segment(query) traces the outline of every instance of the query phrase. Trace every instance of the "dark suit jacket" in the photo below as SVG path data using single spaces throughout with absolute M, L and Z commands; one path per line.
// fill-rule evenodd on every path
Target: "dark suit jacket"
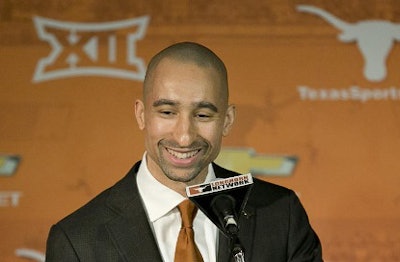
M 136 180 L 136 174 L 140 163 L 138 161 L 126 176 L 110 188 L 101 193 L 88 203 L 56 224 L 51 228 L 47 242 L 46 262 L 73 262 L 77 261 L 86 262 L 157 262 L 162 261 L 155 238 L 150 227 L 138 190 Z M 296 195 L 289 189 L 256 179 L 255 180 L 244 212 L 239 221 L 240 229 L 239 238 L 245 250 L 245 262 L 265 261 L 272 262 L 289 261 L 293 262 L 308 261 L 322 261 L 322 255 L 320 242 L 310 225 L 306 214 Z M 230 260 L 230 253 L 228 239 L 220 233 L 218 262 L 226 262 Z M 224 169 L 214 164 L 214 169 L 217 177 L 223 178 L 240 174 Z

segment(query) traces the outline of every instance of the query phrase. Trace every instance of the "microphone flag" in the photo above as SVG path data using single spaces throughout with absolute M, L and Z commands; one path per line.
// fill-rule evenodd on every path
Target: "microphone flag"
M 212 209 L 211 204 L 214 198 L 221 195 L 227 195 L 235 200 L 234 203 L 234 210 L 237 221 L 246 204 L 251 187 L 253 184 L 253 180 L 252 176 L 249 172 L 248 174 L 240 175 L 221 179 L 217 179 L 210 182 L 186 187 L 186 193 L 188 197 L 220 230 L 230 238 L 230 234 L 226 230 L 224 225 L 220 222 L 219 218 Z

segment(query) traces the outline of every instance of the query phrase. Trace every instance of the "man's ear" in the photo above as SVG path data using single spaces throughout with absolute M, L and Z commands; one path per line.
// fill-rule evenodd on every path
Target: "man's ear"
M 145 128 L 144 113 L 144 105 L 143 101 L 142 101 L 138 99 L 138 100 L 135 101 L 135 114 L 136 120 L 138 124 L 140 130 L 143 130 Z
M 236 116 L 236 109 L 235 105 L 229 105 L 227 110 L 226 113 L 225 117 L 224 126 L 223 133 L 222 131 L 223 136 L 227 136 L 232 127 L 233 124 Z

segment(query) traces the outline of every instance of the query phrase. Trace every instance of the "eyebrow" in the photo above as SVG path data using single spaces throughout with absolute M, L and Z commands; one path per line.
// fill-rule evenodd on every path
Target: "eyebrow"
M 202 101 L 197 103 L 196 102 L 196 107 L 199 108 L 206 108 L 211 110 L 217 113 L 218 112 L 218 108 L 212 103 L 204 101 Z
M 205 101 L 200 101 L 202 102 L 198 102 L 194 103 L 195 108 L 204 108 L 209 109 L 215 112 L 218 112 L 218 108 L 213 103 Z M 174 106 L 178 105 L 180 104 L 172 100 L 166 99 L 160 99 L 153 102 L 153 107 L 157 107 L 165 105 Z
M 160 99 L 153 102 L 153 107 L 157 107 L 165 105 L 169 105 L 173 106 L 179 104 L 171 100 L 165 99 Z

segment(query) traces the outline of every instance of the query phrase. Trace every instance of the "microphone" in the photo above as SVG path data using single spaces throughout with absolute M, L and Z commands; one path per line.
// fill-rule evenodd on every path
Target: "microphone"
M 212 200 L 210 204 L 211 208 L 216 215 L 220 223 L 228 234 L 233 235 L 237 235 L 239 230 L 237 220 L 237 215 L 234 209 L 236 204 L 235 199 L 230 195 L 224 194 L 216 195 Z
M 244 174 L 223 179 L 219 178 L 210 182 L 186 187 L 186 193 L 188 197 L 222 232 L 230 238 L 236 237 L 239 231 L 239 217 L 245 207 L 253 181 L 251 174 Z

